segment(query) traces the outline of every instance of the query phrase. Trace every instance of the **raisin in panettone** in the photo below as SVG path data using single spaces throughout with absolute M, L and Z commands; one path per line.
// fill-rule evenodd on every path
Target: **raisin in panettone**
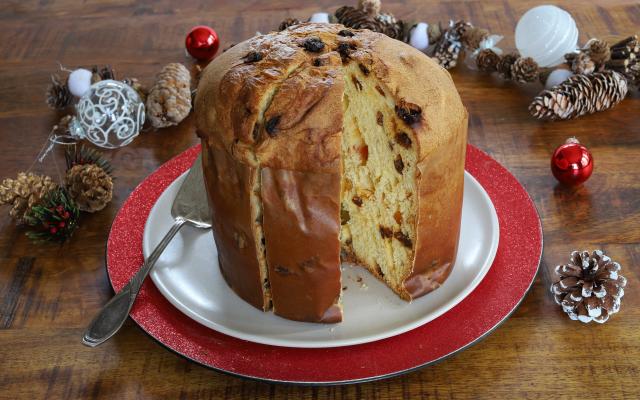
M 213 219 L 213 229 L 222 274 L 232 289 L 250 304 L 288 319 L 328 323 L 341 321 L 341 262 L 351 262 L 366 268 L 407 302 L 438 288 L 448 276 L 455 260 L 460 226 L 467 127 L 467 113 L 448 73 L 422 53 L 401 42 L 367 30 L 350 30 L 341 25 L 303 23 L 279 32 L 258 36 L 235 46 L 210 63 L 201 76 L 195 104 L 198 132 L 202 140 L 203 162 Z

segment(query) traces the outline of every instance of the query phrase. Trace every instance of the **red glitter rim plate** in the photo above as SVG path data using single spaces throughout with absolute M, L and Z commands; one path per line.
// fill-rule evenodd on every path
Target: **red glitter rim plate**
M 148 278 L 144 284 L 130 316 L 144 331 L 169 349 L 191 360 L 219 371 L 243 377 L 267 381 L 303 384 L 333 384 L 363 382 L 399 375 L 434 363 L 470 346 L 489 334 L 515 310 L 531 287 L 538 269 L 542 250 L 542 230 L 536 209 L 526 191 L 508 171 L 485 153 L 470 145 L 467 152 L 466 168 L 480 183 L 489 195 L 496 209 L 500 227 L 500 242 L 494 262 L 486 276 L 473 292 L 455 307 L 435 320 L 401 335 L 365 344 L 335 348 L 290 348 L 258 344 L 230 337 L 199 324 L 182 313 L 168 302 Z M 143 263 L 142 242 L 144 227 L 151 209 L 164 190 L 190 166 L 200 151 L 200 146 L 194 146 L 164 164 L 134 190 L 115 218 L 107 244 L 107 271 L 114 290 L 119 291 Z M 537 256 L 523 258 L 522 253 Z

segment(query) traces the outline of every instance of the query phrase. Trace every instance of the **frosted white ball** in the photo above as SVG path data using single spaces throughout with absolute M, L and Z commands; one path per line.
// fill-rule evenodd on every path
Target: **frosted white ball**
M 85 69 L 79 68 L 70 73 L 67 83 L 69 89 L 72 94 L 77 97 L 82 97 L 89 89 L 91 85 L 91 79 L 92 75 L 91 71 Z
M 309 22 L 322 23 L 329 23 L 329 15 L 330 14 L 321 12 L 322 13 L 314 13 L 311 17 L 309 21 Z
M 428 30 L 428 24 L 423 22 L 419 22 L 412 30 L 410 36 L 409 44 L 415 48 L 421 51 L 425 51 L 429 45 Z
M 545 85 L 545 89 L 549 89 L 563 82 L 567 79 L 574 75 L 572 71 L 564 69 L 557 69 L 552 71 L 547 78 Z
M 528 10 L 519 20 L 515 31 L 516 46 L 523 57 L 531 57 L 542 67 L 549 67 L 557 65 L 564 61 L 563 55 L 576 50 L 579 33 L 575 21 L 569 13 L 558 7 L 550 5 L 541 5 Z

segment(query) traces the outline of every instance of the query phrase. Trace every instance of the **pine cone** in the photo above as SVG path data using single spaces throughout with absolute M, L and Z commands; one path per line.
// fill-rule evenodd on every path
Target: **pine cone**
M 359 0 L 358 8 L 360 9 L 367 14 L 371 16 L 375 16 L 380 14 L 381 8 L 381 4 L 380 0 Z
M 600 323 L 606 322 L 611 315 L 619 311 L 627 280 L 619 273 L 621 265 L 613 261 L 600 250 L 594 250 L 591 255 L 586 251 L 580 252 L 576 251 L 572 252 L 569 264 L 558 265 L 554 272 L 559 276 L 559 280 L 551 285 L 551 291 L 557 304 L 559 304 L 572 320 L 578 320 L 585 323 L 593 321 Z
M 283 21 L 280 24 L 278 28 L 278 31 L 282 31 L 288 28 L 288 27 L 300 24 L 301 21 L 295 18 L 288 18 Z
M 610 47 L 610 59 L 605 64 L 605 68 L 618 72 L 624 75 L 633 82 L 635 78 L 638 67 L 638 61 L 640 57 L 640 44 L 637 36 L 631 36 L 615 44 Z
M 548 119 L 553 120 L 573 118 L 611 108 L 619 102 L 626 96 L 628 88 L 626 79 L 620 74 L 614 71 L 607 71 L 588 75 L 575 75 L 549 90 L 542 91 L 529 106 L 529 110 L 533 116 L 539 119 Z
M 512 79 L 512 67 L 517 59 L 519 58 L 518 55 L 511 53 L 512 54 L 507 54 L 501 57 L 497 65 L 497 70 L 501 76 L 505 79 L 510 80 Z
M 55 109 L 62 110 L 69 106 L 73 102 L 73 97 L 66 83 L 61 81 L 59 76 L 55 74 L 51 76 L 51 83 L 48 87 L 46 94 L 46 102 L 50 108 Z
M 136 78 L 125 78 L 122 82 L 130 86 L 137 92 L 140 97 L 142 102 L 146 102 L 148 92 L 147 88 L 142 85 L 140 81 Z
M 522 83 L 533 82 L 538 78 L 539 71 L 538 64 L 530 57 L 519 57 L 515 61 L 511 67 L 511 79 L 518 82 Z
M 461 42 L 467 49 L 474 50 L 480 48 L 480 43 L 487 38 L 490 34 L 488 30 L 481 28 L 471 26 L 462 29 L 461 34 Z
M 462 48 L 461 37 L 461 33 L 472 25 L 463 21 L 450 21 L 449 27 L 442 35 L 435 47 L 435 50 L 433 56 L 442 67 L 446 69 L 450 69 L 456 66 L 459 55 Z
M 111 201 L 112 197 L 113 185 L 112 178 L 101 168 L 94 164 L 84 164 L 82 165 L 76 165 L 67 171 L 65 178 L 65 184 L 71 197 L 75 202 L 80 210 L 89 212 L 93 212 L 101 210 Z
M 92 74 L 91 83 L 93 84 L 98 82 L 102 80 L 115 80 L 115 73 L 110 65 L 106 65 L 100 69 L 99 67 L 94 65 L 91 70 Z
M 170 63 L 164 67 L 158 75 L 156 82 L 149 93 L 146 102 L 146 114 L 154 128 L 159 128 L 176 125 L 186 118 L 190 112 L 191 108 L 190 74 L 186 67 L 178 63 Z
M 58 186 L 50 177 L 21 172 L 16 179 L 6 178 L 0 185 L 0 205 L 5 204 L 11 204 L 12 208 L 9 213 L 10 216 L 17 219 L 19 223 L 24 222 L 25 215 L 33 206 L 39 202 L 46 193 L 58 187 Z
M 63 136 L 67 136 L 71 135 L 70 130 L 70 124 L 73 118 L 71 115 L 67 115 L 63 117 L 62 117 L 57 124 L 53 126 L 52 130 L 55 135 Z
M 500 56 L 490 49 L 484 49 L 477 54 L 476 60 L 476 64 L 479 70 L 487 72 L 493 72 L 497 70 L 497 66 L 501 59 Z
M 390 14 L 379 13 L 380 7 L 379 1 L 364 0 L 360 2 L 358 8 L 347 6 L 340 7 L 335 13 L 336 20 L 347 27 L 355 29 L 367 29 L 384 34 L 392 38 L 400 40 L 404 40 L 405 34 L 404 23 L 396 19 Z
M 605 64 L 610 59 L 611 55 L 610 48 L 608 43 L 604 41 L 596 39 L 592 39 L 585 45 L 587 53 L 591 59 L 597 66 L 601 66 Z
M 565 59 L 570 66 L 572 71 L 576 74 L 590 74 L 594 72 L 595 68 L 595 64 L 587 53 L 583 52 L 577 53 L 570 53 L 565 55 Z

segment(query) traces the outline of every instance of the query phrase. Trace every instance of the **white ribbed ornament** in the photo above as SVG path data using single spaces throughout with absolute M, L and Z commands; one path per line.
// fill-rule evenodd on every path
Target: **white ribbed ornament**
M 558 7 L 551 5 L 541 5 L 528 10 L 519 20 L 515 31 L 515 38 L 516 46 L 522 57 L 532 57 L 540 67 L 550 67 L 558 65 L 564 62 L 564 55 L 574 51 L 577 47 L 579 33 L 575 21 L 569 13 Z

